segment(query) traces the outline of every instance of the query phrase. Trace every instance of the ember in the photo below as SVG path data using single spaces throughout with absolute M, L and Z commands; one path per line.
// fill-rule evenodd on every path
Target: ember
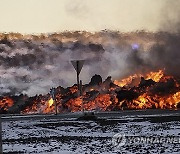
M 3 110 L 7 111 L 9 107 L 10 108 L 12 105 L 13 107 L 13 100 L 12 99 L 8 97 L 3 97 L 5 98 L 1 98 L 0 101 L 0 109 Z
M 166 76 L 163 70 L 160 70 L 156 72 L 151 72 L 145 75 L 139 74 L 133 75 L 121 80 L 116 80 L 113 82 L 109 76 L 103 83 L 101 75 L 96 75 L 92 77 L 90 83 L 82 86 L 83 96 L 78 96 L 77 85 L 72 86 L 67 88 L 59 87 L 56 88 L 56 94 L 55 98 L 57 103 L 58 112 L 73 112 L 85 110 L 93 110 L 106 111 L 117 110 L 140 109 L 150 109 L 154 108 L 165 109 L 178 109 L 180 105 L 180 85 L 178 81 L 174 78 L 170 76 Z M 42 95 L 26 98 L 24 105 L 19 105 L 22 109 L 19 113 L 53 113 L 55 106 L 54 102 L 49 93 L 46 95 Z M 1 112 L 3 113 L 5 111 L 9 113 L 16 104 L 20 104 L 18 99 L 14 100 L 9 97 L 2 97 L 0 101 Z M 20 111 L 15 111 L 13 112 L 17 113 Z

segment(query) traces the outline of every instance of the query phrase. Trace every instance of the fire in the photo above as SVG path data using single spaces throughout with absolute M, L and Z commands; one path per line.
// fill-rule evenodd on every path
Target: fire
M 70 90 L 72 94 L 78 91 L 78 90 L 77 86 L 72 86 L 74 87 L 70 87 Z
M 144 105 L 148 103 L 148 99 L 144 96 L 146 94 L 142 94 L 144 95 L 138 97 L 138 99 L 133 102 L 135 102 L 140 106 L 138 107 L 143 108 L 143 106 L 146 106 Z M 139 100 L 139 102 L 136 101 Z
M 131 76 L 130 76 L 119 81 L 117 80 L 114 81 L 114 84 L 118 85 L 119 87 L 123 87 L 128 85 L 132 83 L 133 81 L 134 80 L 138 78 L 143 77 L 143 75 L 141 74 L 135 74 Z M 159 82 L 160 80 L 164 75 L 164 74 L 163 70 L 160 70 L 156 72 L 151 72 L 146 75 L 145 74 L 145 79 L 147 80 L 151 79 L 156 82 Z
M 120 101 L 120 106 L 122 106 L 122 104 L 126 104 L 126 108 L 129 109 L 149 109 L 153 108 L 170 109 L 176 109 L 180 103 L 180 88 L 179 90 L 180 84 L 171 76 L 165 76 L 163 70 L 160 70 L 156 72 L 151 72 L 145 75 L 144 80 L 141 84 L 140 82 L 139 85 L 141 85 L 146 86 L 141 89 L 141 87 L 132 88 L 134 93 L 140 94 L 138 97 L 132 100 L 128 101 L 129 100 L 124 100 Z M 121 87 L 131 84 L 132 80 L 141 76 L 141 74 L 136 74 L 134 75 L 133 75 L 120 81 L 114 81 L 114 85 L 115 84 Z M 168 90 L 169 87 L 165 87 L 167 90 L 160 87 L 167 84 L 168 85 L 173 84 L 171 86 L 173 87 L 176 92 L 173 94 L 166 94 L 165 96 L 159 95 L 163 92 Z M 159 90 L 161 90 L 159 92 L 160 94 L 153 94 L 152 91 Z M 152 82 L 153 79 L 154 83 Z M 150 80 L 152 81 L 148 81 L 149 80 Z M 174 81 L 174 85 L 173 83 Z
M 158 108 L 159 104 L 158 106 L 158 101 L 153 100 L 156 98 L 152 97 L 146 93 L 141 95 L 135 100 L 133 100 L 133 104 L 130 105 L 129 108 L 134 109 L 146 109 L 150 108 L 148 109 L 153 108 Z
M 163 109 L 168 107 L 169 108 L 177 108 L 177 106 L 180 102 L 180 91 L 174 94 L 169 97 L 168 97 L 165 99 L 161 99 L 160 104 L 160 108 Z
M 173 99 L 173 100 L 177 106 L 177 102 L 178 104 L 180 101 L 180 92 L 175 93 L 172 97 Z
M 132 83 L 133 80 L 143 75 L 140 74 L 137 74 L 130 76 L 121 80 L 122 81 L 114 80 L 114 84 L 118 85 L 119 87 L 123 87 L 128 85 Z
M 174 94 L 173 95 L 161 97 L 159 96 L 153 96 L 147 95 L 147 93 L 144 94 L 139 96 L 136 100 L 133 100 L 133 103 L 135 104 L 131 104 L 130 108 L 135 109 L 140 109 L 157 108 L 166 109 L 170 108 L 174 109 L 178 107 L 177 106 L 180 101 L 180 92 L 178 92 Z
M 109 94 L 99 94 L 94 100 L 90 101 L 83 101 L 83 98 L 81 97 L 79 97 L 75 99 L 71 99 L 67 104 L 68 108 L 73 112 L 85 110 L 94 110 L 96 109 L 106 111 L 111 104 L 112 104 L 111 97 Z
M 84 105 L 84 108 L 87 110 L 92 110 L 96 109 L 101 110 L 105 110 L 103 111 L 107 110 L 107 109 L 112 103 L 111 98 L 109 94 L 102 94 L 98 95 L 95 99 L 96 100 L 91 101 Z
M 148 74 L 147 75 L 146 80 L 151 79 L 156 82 L 159 82 L 160 80 L 164 75 L 164 74 L 163 70 L 159 70 L 158 72 L 151 72 Z
M 74 112 L 86 110 L 91 110 L 106 111 L 117 110 L 140 109 L 156 109 L 154 108 L 163 109 L 180 109 L 180 85 L 179 81 L 172 76 L 166 76 L 163 70 L 160 70 L 155 72 L 150 72 L 144 75 L 140 74 L 135 74 L 128 77 L 119 81 L 118 80 L 112 81 L 109 76 L 104 82 L 98 83 L 96 85 L 96 79 L 91 83 L 95 84 L 87 84 L 82 86 L 83 94 L 82 96 L 79 96 L 78 90 L 76 85 L 66 88 L 60 87 L 56 88 L 56 94 L 55 94 L 57 109 L 60 112 Z M 27 106 L 23 105 L 21 113 L 54 113 L 55 108 L 54 101 L 49 94 L 46 95 L 42 95 L 31 97 L 29 97 L 25 103 Z M 9 111 L 8 109 L 17 103 L 18 105 L 18 97 L 15 99 L 7 97 L 2 97 L 0 100 L 0 112 Z
M 2 109 L 6 111 L 8 110 L 8 107 L 9 109 L 12 105 L 13 107 L 14 102 L 11 98 L 7 97 L 5 97 L 1 99 L 0 102 L 0 109 Z
M 52 106 L 54 102 L 52 98 L 48 101 L 48 107 L 51 107 Z
M 82 111 L 83 104 L 82 99 L 81 97 L 77 97 L 79 98 L 69 100 L 67 104 L 68 108 L 68 110 L 69 108 L 71 112 Z
M 53 112 L 54 108 L 53 104 L 54 102 L 52 98 L 50 98 L 47 102 L 46 108 L 44 109 L 43 113 L 49 113 Z
M 30 103 L 29 106 L 28 106 L 20 113 L 53 113 L 54 111 L 54 102 L 52 98 L 48 96 L 49 97 L 45 96 L 40 96 L 42 95 L 35 97 L 35 98 L 32 102 L 32 106 Z

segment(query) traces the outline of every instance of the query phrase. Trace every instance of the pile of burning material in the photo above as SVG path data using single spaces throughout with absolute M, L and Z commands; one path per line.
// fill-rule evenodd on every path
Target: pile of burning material
M 78 94 L 78 89 L 76 84 L 71 87 L 66 88 L 60 87 L 60 86 L 56 88 L 55 99 L 53 100 L 50 94 L 44 95 L 37 95 L 33 97 L 29 97 L 25 95 L 15 96 L 5 96 L 0 98 L 0 113 L 20 113 L 24 114 L 41 113 L 54 113 L 55 104 L 54 101 L 55 100 L 57 105 L 58 113 L 70 112 L 83 111 L 83 110 L 88 111 L 96 110 L 97 111 L 115 111 L 119 110 L 140 109 L 176 109 L 180 108 L 180 84 L 179 79 L 173 78 L 175 77 L 165 75 L 163 70 L 160 70 L 156 72 L 151 72 L 145 75 L 137 74 L 124 79 L 120 81 L 112 81 L 110 76 L 104 81 L 102 81 L 102 77 L 99 75 L 94 75 L 89 83 L 89 84 L 82 85 L 82 89 L 83 93 L 81 97 Z

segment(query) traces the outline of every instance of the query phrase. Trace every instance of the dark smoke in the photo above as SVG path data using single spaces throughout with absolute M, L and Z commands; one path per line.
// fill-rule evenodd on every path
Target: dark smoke
M 160 39 L 151 49 L 149 53 L 149 57 L 151 57 L 150 61 L 153 66 L 154 67 L 158 67 L 166 69 L 166 72 L 169 74 L 179 77 L 180 75 L 180 71 L 178 68 L 180 65 L 180 17 L 180 0 L 173 0 L 175 1 L 170 0 L 166 0 L 166 4 L 162 9 L 162 15 L 160 27 L 160 30 L 168 32 L 172 33 L 171 34 L 163 33 L 159 33 L 160 36 L 161 34 L 163 38 L 164 36 L 164 42 L 162 43 Z
M 159 30 L 154 37 L 155 43 L 150 47 L 148 52 L 146 53 L 139 50 L 137 50 L 128 56 L 128 64 L 130 69 L 133 70 L 137 70 L 134 72 L 147 72 L 151 70 L 164 69 L 167 74 L 172 75 L 178 78 L 179 78 L 180 74 L 180 69 L 177 68 L 180 66 L 180 12 L 180 0 L 166 0 L 165 4 L 162 8 Z M 143 39 L 147 39 L 149 37 L 147 37 Z M 148 44 L 148 40 L 146 43 Z
M 171 34 L 170 36 L 169 34 L 166 40 L 163 45 L 159 44 L 157 44 L 151 48 L 150 52 L 149 53 L 149 57 L 152 57 L 149 60 L 154 68 L 156 67 L 163 68 L 164 68 L 167 73 L 168 74 L 179 77 L 180 75 L 180 70 L 178 69 L 180 65 L 180 37 L 179 35 Z

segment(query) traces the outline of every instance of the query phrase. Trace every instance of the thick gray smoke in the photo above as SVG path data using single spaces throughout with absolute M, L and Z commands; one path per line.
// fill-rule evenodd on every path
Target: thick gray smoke
M 170 0 L 166 0 L 166 4 L 162 9 L 162 15 L 160 27 L 159 29 L 162 31 L 170 32 L 172 34 L 166 34 L 168 33 L 162 34 L 164 33 L 158 33 L 164 38 L 164 42 L 162 43 L 160 39 L 151 49 L 149 53 L 149 57 L 151 57 L 150 61 L 153 66 L 154 67 L 158 67 L 165 68 L 167 73 L 170 74 L 174 75 L 178 77 L 180 76 L 180 69 L 178 69 L 180 65 L 180 17 L 180 0 L 173 0 L 175 1 Z
M 76 59 L 85 59 L 87 60 L 81 74 L 83 82 L 89 81 L 91 76 L 95 74 L 101 74 L 104 76 L 108 75 L 107 67 L 111 57 L 106 57 L 107 52 L 106 52 L 101 44 L 90 43 L 86 43 L 81 41 L 77 41 L 75 37 L 76 33 L 70 33 L 67 35 L 72 35 L 69 41 L 69 36 L 64 36 L 67 34 L 62 34 L 65 38 L 63 42 L 50 35 L 49 38 L 36 39 L 35 37 L 29 39 L 25 38 L 15 39 L 10 40 L 9 38 L 2 36 L 0 43 L 0 64 L 1 62 L 0 70 L 1 78 L 0 76 L 1 95 L 11 93 L 9 94 L 14 94 L 25 93 L 29 95 L 33 95 L 43 93 L 47 93 L 52 86 L 70 86 L 76 82 L 76 74 L 69 60 Z M 84 35 L 79 34 L 82 40 Z M 11 38 L 11 35 L 7 36 Z M 58 37 L 62 38 L 60 35 Z
M 22 93 L 30 95 L 43 94 L 48 92 L 51 87 L 63 86 L 64 87 L 70 86 L 76 83 L 76 74 L 70 62 L 73 59 L 85 59 L 86 61 L 81 73 L 81 78 L 86 84 L 94 74 L 100 74 L 104 79 L 109 75 L 113 77 L 113 79 L 119 79 L 135 73 L 145 73 L 151 71 L 165 68 L 168 73 L 179 76 L 180 74 L 178 67 L 180 63 L 180 36 L 176 34 L 160 33 L 151 33 L 141 32 L 124 34 L 119 32 L 103 31 L 101 32 L 92 34 L 87 32 L 67 32 L 59 34 L 53 34 L 46 37 L 44 36 L 39 37 L 33 36 L 29 38 L 29 36 L 20 37 L 15 39 L 10 39 L 12 34 L 6 37 L 2 36 L 0 43 L 0 81 L 1 95 L 8 94 L 18 94 Z
M 7 36 L 3 35 L 1 36 L 2 38 L 0 42 L 0 64 L 1 62 L 0 71 L 0 81 L 1 95 L 6 94 L 16 94 L 25 93 L 29 95 L 33 95 L 43 93 L 47 93 L 52 86 L 56 87 L 60 85 L 65 87 L 73 85 L 76 81 L 76 74 L 69 60 L 76 59 L 86 59 L 86 62 L 81 73 L 81 78 L 84 83 L 89 81 L 91 77 L 95 74 L 101 74 L 105 79 L 108 75 L 112 75 L 114 78 L 121 77 L 130 72 L 127 69 L 126 58 L 131 51 L 131 45 L 127 41 L 119 40 L 121 34 L 115 34 L 118 36 L 113 36 L 112 32 L 103 32 L 95 34 L 76 32 L 72 33 L 70 32 L 57 35 L 52 35 L 48 37 L 44 38 L 30 37 L 32 38 L 23 37 L 16 39 L 10 39 L 11 35 Z M 88 36 L 90 38 L 84 38 Z

